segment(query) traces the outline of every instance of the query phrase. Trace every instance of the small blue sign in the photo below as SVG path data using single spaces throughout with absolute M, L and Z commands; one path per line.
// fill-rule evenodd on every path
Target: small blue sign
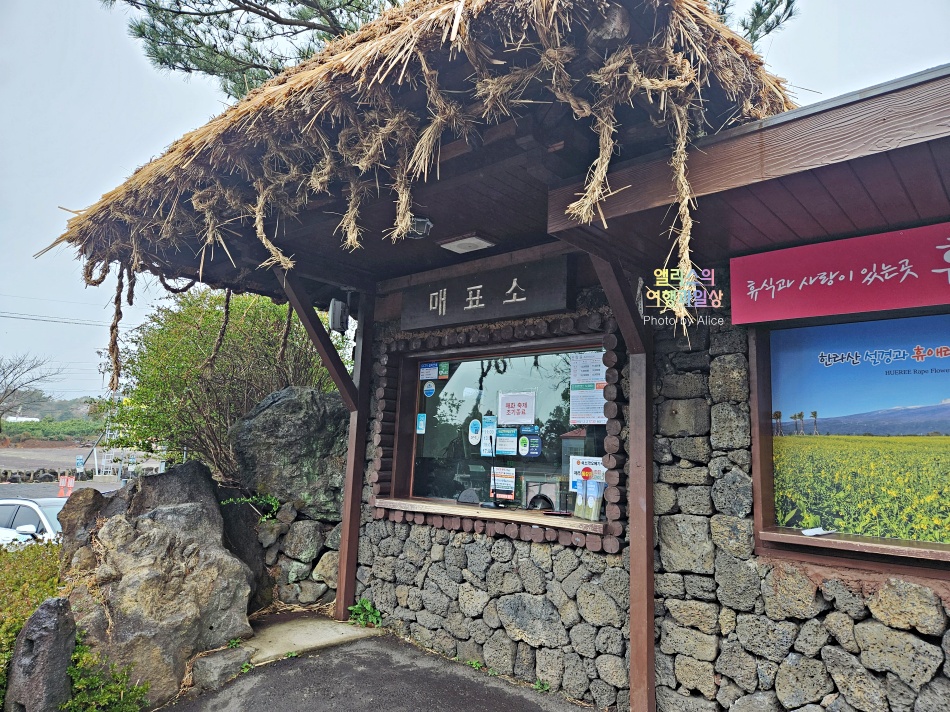
M 417 419 L 416 434 L 425 434 L 426 430 L 426 413 L 422 413 L 417 415 Z
M 540 430 L 538 425 L 523 425 L 519 428 L 521 435 L 539 435 Z
M 432 397 L 435 393 L 435 384 L 431 381 L 427 381 L 424 386 L 423 392 L 426 397 Z

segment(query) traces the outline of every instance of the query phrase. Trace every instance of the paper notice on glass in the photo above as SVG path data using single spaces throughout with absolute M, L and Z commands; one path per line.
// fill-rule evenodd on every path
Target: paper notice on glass
M 499 393 L 499 424 L 508 425 L 533 424 L 535 420 L 536 402 L 536 393 L 532 391 L 527 392 Z
M 606 384 L 606 368 L 602 361 L 602 354 L 598 352 L 571 353 L 570 400 L 570 421 L 571 425 L 596 424 L 604 424 L 607 420 L 604 414 L 604 403 L 603 390 Z
M 494 448 L 497 437 L 497 420 L 496 416 L 485 415 L 482 420 L 482 428 L 480 452 L 481 456 L 490 457 L 494 455 Z
M 490 496 L 494 498 L 513 500 L 515 495 L 515 473 L 516 471 L 514 467 L 494 467 L 492 470 L 492 482 L 490 492 Z
M 570 461 L 570 490 L 576 492 L 581 492 L 583 483 L 591 481 L 596 482 L 605 482 L 605 475 L 606 469 L 603 465 L 602 458 L 594 457 L 571 456 Z

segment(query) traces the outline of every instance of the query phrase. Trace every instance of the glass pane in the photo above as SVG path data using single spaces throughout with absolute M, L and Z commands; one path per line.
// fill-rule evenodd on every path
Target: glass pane
M 42 532 L 41 521 L 38 512 L 27 506 L 21 504 L 14 518 L 11 528 L 15 529 L 20 526 L 27 525 L 32 525 L 36 527 L 38 533 Z
M 943 315 L 809 327 L 771 332 L 773 461 L 776 524 L 799 529 L 821 528 L 849 534 L 919 541 L 950 543 L 950 315 Z
M 65 504 L 65 499 L 64 501 L 49 505 L 45 505 L 42 507 L 43 511 L 47 518 L 54 533 L 59 533 L 61 530 L 61 526 L 58 520 L 58 515 Z
M 18 505 L 12 504 L 0 504 L 0 528 L 10 528 L 13 516 Z
M 460 361 L 425 362 L 419 366 L 419 403 L 412 496 L 454 499 L 466 489 L 481 503 L 494 499 L 491 478 L 493 467 L 498 498 L 511 505 L 536 508 L 573 509 L 575 496 L 570 490 L 571 455 L 601 459 L 604 438 L 602 350 L 589 350 Z

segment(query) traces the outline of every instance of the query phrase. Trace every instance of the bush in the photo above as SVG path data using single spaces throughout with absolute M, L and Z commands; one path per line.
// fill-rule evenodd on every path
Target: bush
M 71 698 L 59 708 L 65 712 L 138 712 L 147 705 L 148 682 L 141 685 L 131 683 L 131 666 L 120 668 L 115 663 L 107 664 L 87 646 L 83 644 L 81 636 L 77 636 L 77 643 L 68 671 L 72 686 Z
M 60 545 L 46 542 L 13 549 L 0 547 L 0 701 L 5 697 L 7 682 L 7 672 L 16 638 L 26 621 L 43 600 L 56 595 L 59 584 L 59 561 Z

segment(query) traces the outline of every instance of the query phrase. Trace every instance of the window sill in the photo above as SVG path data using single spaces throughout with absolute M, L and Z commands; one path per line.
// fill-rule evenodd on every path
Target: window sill
M 487 509 L 472 505 L 463 505 L 446 502 L 420 499 L 400 499 L 376 497 L 375 506 L 382 509 L 397 510 L 408 512 L 494 521 L 528 525 L 534 527 L 581 532 L 588 534 L 604 535 L 606 523 L 585 520 L 573 517 L 560 517 L 545 515 L 537 511 L 494 509 Z
M 804 536 L 798 529 L 780 527 L 768 527 L 758 533 L 758 538 L 768 551 L 787 545 L 817 549 L 832 553 L 836 551 L 896 557 L 930 563 L 937 562 L 950 562 L 950 545 L 931 542 L 913 542 L 861 536 L 838 533 L 813 537 Z

